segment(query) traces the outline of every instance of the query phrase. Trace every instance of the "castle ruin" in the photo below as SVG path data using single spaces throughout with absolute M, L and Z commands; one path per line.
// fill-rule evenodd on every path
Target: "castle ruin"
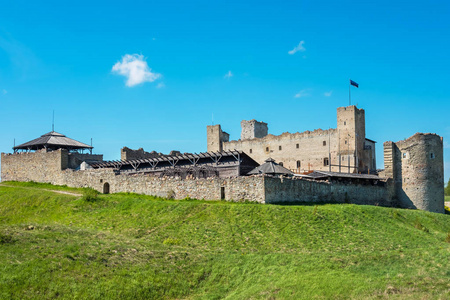
M 325 130 L 320 129 L 298 133 L 284 133 L 278 136 L 268 134 L 268 127 L 267 123 L 250 120 L 241 122 L 241 139 L 229 141 L 229 134 L 223 131 L 220 125 L 207 126 L 207 151 L 241 150 L 261 164 L 270 157 L 285 167 L 298 173 L 302 173 L 314 170 L 320 170 L 334 172 L 363 173 L 376 173 L 375 141 L 366 138 L 365 131 L 365 111 L 354 106 L 349 106 L 337 108 L 337 128 Z
M 120 161 L 103 161 L 103 156 L 92 154 L 92 147 L 54 132 L 44 135 L 37 139 L 15 147 L 13 154 L 1 153 L 1 177 L 3 181 L 35 181 L 75 187 L 90 187 L 104 193 L 131 192 L 180 199 L 188 197 L 197 199 L 238 201 L 247 200 L 261 203 L 314 202 L 366 204 L 421 209 L 444 214 L 443 141 L 437 134 L 417 133 L 404 141 L 384 143 L 385 170 L 376 170 L 375 142 L 365 137 L 365 112 L 355 106 L 337 108 L 337 128 L 325 130 L 320 129 L 298 133 L 284 133 L 278 136 L 268 134 L 268 124 L 254 120 L 241 122 L 242 131 L 240 140 L 230 141 L 227 133 L 222 130 L 220 125 L 207 126 L 207 152 L 196 154 L 173 151 L 168 154 L 122 148 Z M 263 164 L 277 165 L 281 174 L 266 172 Z

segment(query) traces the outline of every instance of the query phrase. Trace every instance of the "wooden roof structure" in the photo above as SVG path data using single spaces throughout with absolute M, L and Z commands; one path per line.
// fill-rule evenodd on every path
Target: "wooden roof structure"
M 120 172 L 133 173 L 153 173 L 156 171 L 160 171 L 170 169 L 184 169 L 202 167 L 211 167 L 216 169 L 219 173 L 228 168 L 237 169 L 237 175 L 244 175 L 249 171 L 258 166 L 258 163 L 242 151 L 232 150 L 234 151 L 212 152 L 207 152 L 196 154 L 190 154 L 168 155 L 152 158 L 125 160 L 120 160 L 97 162 L 90 162 L 89 165 L 95 169 L 110 168 Z
M 52 131 L 50 132 L 45 134 L 38 138 L 33 140 L 14 147 L 12 148 L 15 152 L 19 150 L 38 150 L 42 149 L 53 150 L 61 149 L 74 150 L 88 149 L 90 150 L 94 148 L 89 145 L 80 142 L 67 137 L 65 135 Z

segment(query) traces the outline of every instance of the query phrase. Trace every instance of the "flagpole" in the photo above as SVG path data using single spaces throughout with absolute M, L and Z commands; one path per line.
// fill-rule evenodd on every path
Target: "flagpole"
M 349 106 L 351 106 L 351 87 L 350 78 L 349 81 Z

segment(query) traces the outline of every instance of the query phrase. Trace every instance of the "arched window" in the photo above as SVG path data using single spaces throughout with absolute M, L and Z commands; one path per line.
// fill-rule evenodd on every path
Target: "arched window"
M 298 170 L 301 166 L 301 162 L 299 159 L 296 164 L 297 164 L 297 168 Z
M 327 157 L 323 159 L 323 164 L 324 166 L 328 166 L 329 165 L 329 161 L 328 157 Z
M 279 165 L 282 166 L 283 166 L 283 162 L 279 162 Z

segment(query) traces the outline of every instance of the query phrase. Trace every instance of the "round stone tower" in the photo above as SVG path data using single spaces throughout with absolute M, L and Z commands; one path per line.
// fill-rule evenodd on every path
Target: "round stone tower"
M 390 144 L 392 147 L 392 163 L 389 165 L 393 168 L 392 172 L 395 186 L 395 193 L 401 205 L 406 208 L 415 208 L 432 212 L 444 213 L 444 185 L 443 162 L 443 141 L 441 137 L 435 134 L 429 134 L 418 133 L 405 140 Z

